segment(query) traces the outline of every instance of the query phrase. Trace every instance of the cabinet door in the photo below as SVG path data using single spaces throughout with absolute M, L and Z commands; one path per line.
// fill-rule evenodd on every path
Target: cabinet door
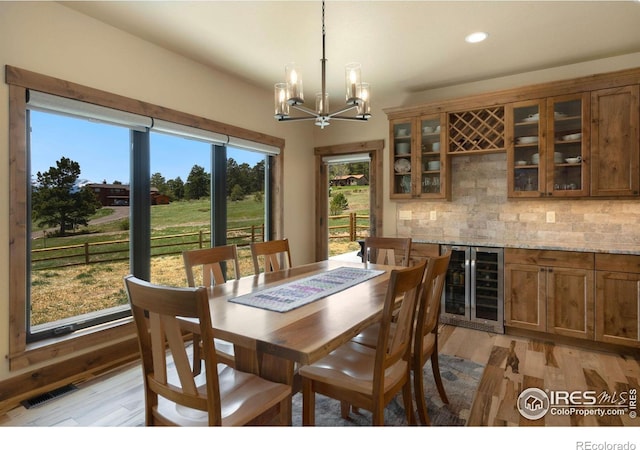
M 594 270 L 559 268 L 547 268 L 547 331 L 555 334 L 580 338 L 593 339 L 594 335 Z
M 544 100 L 534 100 L 536 101 L 522 102 L 508 105 L 506 111 L 507 151 L 508 197 L 539 197 L 546 187 L 545 165 L 544 150 L 545 123 L 544 116 Z
M 546 116 L 547 124 L 546 153 L 545 157 L 546 169 L 546 189 L 547 195 L 558 197 L 580 197 L 589 195 L 589 166 L 590 162 L 589 151 L 589 136 L 590 132 L 589 121 L 590 112 L 589 105 L 589 94 L 579 94 L 548 98 Z
M 439 244 L 433 243 L 412 242 L 411 247 L 410 260 L 410 264 L 413 265 L 418 264 L 432 257 L 436 257 L 440 255 L 440 248 Z
M 591 196 L 639 196 L 640 175 L 639 166 L 640 146 L 638 137 L 639 115 L 639 87 L 635 85 L 596 91 L 591 93 L 591 110 L 592 118 L 591 141 Z
M 534 265 L 512 264 L 505 264 L 505 290 L 504 294 L 505 304 L 505 325 L 510 326 L 544 332 L 546 328 L 546 273 L 541 267 Z
M 595 338 L 599 341 L 630 346 L 640 347 L 640 274 L 603 271 L 596 271 L 596 321 Z
M 391 172 L 390 177 L 391 182 L 390 193 L 390 198 L 411 198 L 415 188 L 415 183 L 413 179 L 414 174 L 412 169 L 415 164 L 412 163 L 412 158 L 414 143 L 415 128 L 413 119 L 407 119 L 403 120 L 395 120 L 390 123 L 391 161 L 390 168 Z
M 426 198 L 445 198 L 448 192 L 447 173 L 446 143 L 444 122 L 445 116 L 443 115 L 428 116 L 420 118 L 420 147 L 419 158 L 416 169 L 419 176 L 418 181 L 418 196 Z

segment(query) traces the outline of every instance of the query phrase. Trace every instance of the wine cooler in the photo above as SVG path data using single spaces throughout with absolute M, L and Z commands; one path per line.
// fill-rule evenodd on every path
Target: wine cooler
M 442 296 L 440 322 L 445 323 L 504 334 L 504 313 L 503 248 L 496 248 L 465 246 L 442 246 L 441 255 L 450 248 L 452 252 Z

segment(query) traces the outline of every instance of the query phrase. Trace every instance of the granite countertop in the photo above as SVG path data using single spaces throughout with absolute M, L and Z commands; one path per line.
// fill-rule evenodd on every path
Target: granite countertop
M 450 237 L 437 237 L 415 235 L 411 237 L 414 242 L 425 243 L 432 243 L 450 245 L 458 245 L 488 247 L 501 248 L 517 248 L 526 249 L 549 250 L 572 251 L 602 253 L 636 255 L 640 255 L 640 244 L 634 244 L 590 243 L 555 242 L 557 243 L 546 242 L 526 241 L 509 242 L 505 241 L 501 242 L 480 238 Z

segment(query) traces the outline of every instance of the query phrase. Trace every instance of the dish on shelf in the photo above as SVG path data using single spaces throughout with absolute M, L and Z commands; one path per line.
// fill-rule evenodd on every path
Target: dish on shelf
M 576 164 L 581 162 L 581 157 L 575 157 L 571 158 L 567 158 L 566 157 L 565 162 L 571 164 Z
M 564 141 L 572 141 L 581 139 L 582 135 L 582 133 L 576 133 L 572 134 L 569 134 L 564 136 L 563 135 L 561 139 Z
M 429 170 L 439 170 L 440 168 L 440 161 L 429 161 L 427 164 L 428 171 Z
M 527 161 L 525 160 L 518 160 L 520 161 L 516 161 L 515 164 L 519 166 L 526 165 L 527 163 Z
M 533 165 L 534 164 L 538 164 L 539 162 L 539 155 L 540 154 L 536 153 L 534 155 L 533 153 L 531 160 Z
M 396 137 L 408 137 L 408 130 L 405 128 L 398 128 L 396 132 Z
M 432 151 L 435 152 L 439 152 L 440 150 L 440 142 L 434 142 L 432 145 Z
M 554 118 L 556 119 L 563 118 L 567 117 L 567 115 L 563 113 L 559 112 L 554 112 Z
M 533 144 L 538 142 L 538 137 L 536 136 L 525 136 L 517 138 L 517 143 L 520 144 Z
M 539 121 L 539 113 L 535 113 L 537 114 L 532 114 L 522 120 L 525 122 L 535 122 Z
M 410 153 L 410 144 L 406 142 L 404 142 L 396 144 L 396 149 L 398 154 L 406 154 Z
M 394 165 L 395 171 L 400 174 L 409 173 L 411 169 L 411 164 L 409 160 L 407 159 L 402 158 L 395 161 Z

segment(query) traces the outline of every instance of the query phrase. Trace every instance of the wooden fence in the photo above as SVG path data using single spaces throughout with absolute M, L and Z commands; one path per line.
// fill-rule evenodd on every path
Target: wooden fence
M 73 245 L 52 247 L 32 250 L 31 255 L 32 269 L 37 270 L 98 263 L 121 261 L 126 261 L 129 257 L 129 239 L 96 242 L 89 242 Z M 210 247 L 210 230 L 195 232 L 162 236 L 155 236 L 151 238 L 151 257 L 158 256 L 181 254 L 185 250 Z M 338 221 L 338 225 L 329 226 L 329 239 L 347 239 L 355 241 L 368 235 L 369 225 L 369 216 L 352 213 L 347 215 L 330 216 L 330 223 Z M 264 241 L 264 224 L 227 230 L 227 242 L 242 247 L 248 246 L 253 242 Z

